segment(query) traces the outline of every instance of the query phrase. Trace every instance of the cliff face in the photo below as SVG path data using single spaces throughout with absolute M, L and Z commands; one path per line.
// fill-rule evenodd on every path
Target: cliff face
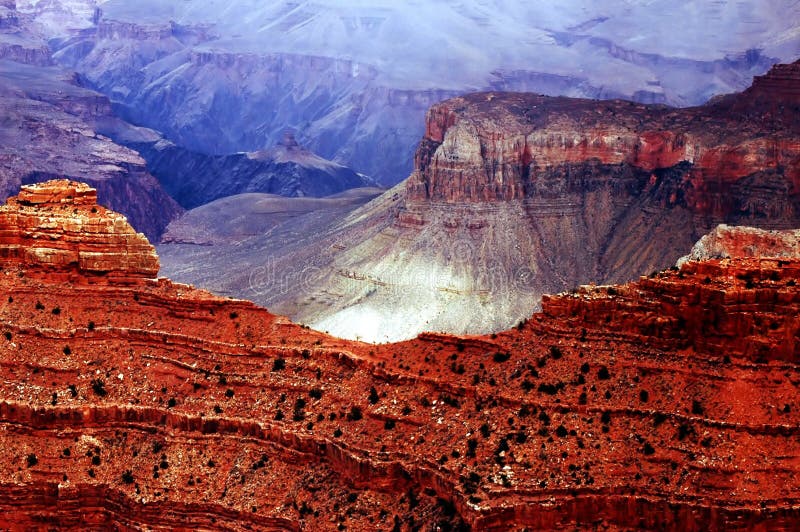
M 92 214 L 93 192 L 75 184 L 59 182 L 25 190 L 0 212 L 1 317 L 0 364 L 0 444 L 6 453 L 0 469 L 0 527 L 264 528 L 332 530 L 342 525 L 355 530 L 470 527 L 477 530 L 664 527 L 676 529 L 787 528 L 797 519 L 800 411 L 793 377 L 800 355 L 800 260 L 742 258 L 693 262 L 622 287 L 595 287 L 544 299 L 544 310 L 512 330 L 491 336 L 461 338 L 431 333 L 401 344 L 370 345 L 339 340 L 298 326 L 246 302 L 221 298 L 152 276 L 153 259 L 127 225 L 104 209 Z M 130 265 L 114 250 L 136 248 L 146 266 L 133 276 L 102 275 L 40 252 L 17 254 L 18 235 L 30 234 L 47 243 L 70 242 L 58 249 L 105 248 L 108 272 L 131 272 Z M 80 223 L 103 231 L 71 233 Z
M 147 171 L 144 160 L 135 152 L 118 144 L 99 132 L 113 124 L 116 130 L 132 127 L 115 117 L 108 98 L 99 93 L 79 86 L 75 74 L 54 66 L 49 48 L 29 15 L 12 11 L 13 19 L 19 23 L 13 28 L 0 28 L 0 115 L 4 117 L 0 124 L 0 198 L 6 199 L 22 185 L 59 178 L 68 178 L 88 181 L 97 189 L 102 203 L 124 213 L 136 228 L 154 239 L 158 238 L 168 223 L 181 212 L 181 208 L 163 190 L 156 179 Z
M 256 152 L 224 155 L 211 155 L 187 150 L 167 141 L 129 144 L 146 159 L 148 168 L 170 194 L 185 208 L 194 208 L 221 198 L 243 193 L 260 193 L 275 194 L 288 197 L 322 197 L 361 187 L 376 186 L 373 180 L 346 167 L 320 157 L 298 145 L 293 135 L 287 135 L 277 146 Z
M 755 78 L 753 86 L 740 95 L 727 97 L 698 108 L 675 109 L 616 101 L 603 102 L 547 97 L 529 94 L 483 93 L 453 99 L 433 107 L 428 113 L 426 131 L 415 158 L 415 169 L 406 187 L 410 201 L 478 202 L 546 197 L 548 191 L 569 192 L 585 190 L 585 172 L 569 172 L 576 165 L 618 167 L 639 180 L 638 189 L 656 188 L 668 173 L 677 186 L 668 198 L 659 198 L 666 207 L 680 202 L 694 213 L 726 219 L 744 214 L 772 219 L 794 215 L 792 204 L 744 205 L 736 185 L 746 179 L 760 183 L 775 181 L 782 200 L 788 191 L 795 198 L 800 184 L 800 124 L 792 108 L 800 103 L 800 62 L 789 65 L 777 65 L 767 75 Z M 618 179 L 609 169 L 595 179 L 600 187 Z M 631 197 L 649 190 L 633 190 Z
M 797 113 L 800 64 L 776 67 L 744 93 L 726 96 L 698 108 L 678 109 L 619 101 L 595 101 L 512 93 L 484 93 L 456 98 L 434 106 L 428 114 L 426 133 L 416 153 L 415 170 L 404 183 L 315 238 L 296 238 L 277 250 L 274 243 L 255 239 L 247 251 L 222 246 L 201 252 L 203 266 L 214 263 L 225 276 L 201 280 L 227 293 L 252 298 L 297 320 L 343 337 L 382 341 L 410 338 L 423 331 L 438 330 L 459 333 L 487 333 L 511 327 L 539 305 L 542 294 L 562 291 L 587 282 L 623 282 L 673 265 L 699 238 L 721 223 L 780 229 L 800 227 L 800 120 Z M 200 281 L 190 252 L 164 252 L 166 270 L 181 280 Z M 247 267 L 229 267 L 231 254 Z M 314 253 L 297 250 L 302 244 Z
M 225 51 L 224 46 L 196 46 L 213 38 L 195 26 L 188 28 L 166 23 L 153 25 L 105 20 L 99 24 L 96 33 L 84 33 L 65 43 L 55 56 L 64 66 L 76 69 L 96 88 L 118 104 L 121 115 L 131 122 L 159 130 L 183 152 L 184 175 L 197 166 L 237 165 L 243 175 L 255 171 L 247 161 L 236 161 L 235 154 L 258 151 L 279 143 L 287 126 L 300 130 L 302 143 L 315 153 L 378 179 L 382 184 L 394 184 L 408 175 L 425 110 L 438 101 L 456 94 L 455 90 L 407 90 L 380 85 L 375 67 L 345 59 L 282 52 L 268 53 Z M 192 207 L 219 197 L 202 194 L 215 187 L 219 176 L 203 172 L 179 183 L 191 197 L 181 202 Z M 152 151 L 144 154 L 161 170 L 175 153 Z M 307 195 L 321 196 L 332 192 L 324 185 Z M 307 188 L 321 183 L 313 178 Z M 391 158 L 375 155 L 392 152 Z M 279 175 L 287 169 L 271 169 Z

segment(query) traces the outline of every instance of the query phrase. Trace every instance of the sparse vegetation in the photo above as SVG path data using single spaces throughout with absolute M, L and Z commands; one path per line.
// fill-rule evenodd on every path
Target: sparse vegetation
M 108 393 L 105 388 L 105 384 L 103 380 L 98 378 L 91 381 L 91 386 L 93 391 L 97 396 L 101 397 L 105 397 Z
M 347 419 L 351 421 L 360 421 L 363 417 L 363 413 L 359 406 L 353 405 L 347 415 Z
M 371 387 L 369 391 L 368 399 L 369 403 L 374 405 L 375 404 L 379 401 L 379 396 L 375 387 Z
M 468 457 L 473 458 L 476 456 L 476 452 L 478 444 L 478 440 L 474 438 L 467 439 L 467 450 L 465 456 Z
M 496 352 L 493 356 L 494 363 L 495 362 L 500 363 L 505 362 L 509 360 L 511 356 L 511 354 L 507 352 L 506 353 Z

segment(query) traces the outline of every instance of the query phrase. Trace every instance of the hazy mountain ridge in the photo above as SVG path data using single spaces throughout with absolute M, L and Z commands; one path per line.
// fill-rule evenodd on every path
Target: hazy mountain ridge
M 121 105 L 123 117 L 164 132 L 169 139 L 192 150 L 213 154 L 258 150 L 276 143 L 285 127 L 295 128 L 302 143 L 318 154 L 377 178 L 383 184 L 393 184 L 407 177 L 416 140 L 421 133 L 423 112 L 435 102 L 468 91 L 482 89 L 520 90 L 592 98 L 622 97 L 649 103 L 698 105 L 714 94 L 743 90 L 753 75 L 765 72 L 777 59 L 792 60 L 800 53 L 800 36 L 795 29 L 800 7 L 775 1 L 746 5 L 730 2 L 669 4 L 671 8 L 618 1 L 588 8 L 579 2 L 522 4 L 501 1 L 384 3 L 290 2 L 127 2 L 113 0 L 102 5 L 97 28 L 65 43 L 56 57 Z

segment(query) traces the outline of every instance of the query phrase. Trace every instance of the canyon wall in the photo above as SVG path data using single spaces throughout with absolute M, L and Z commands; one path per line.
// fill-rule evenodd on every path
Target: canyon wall
M 25 189 L 0 212 L 0 314 L 3 323 L 0 341 L 0 426 L 5 458 L 0 468 L 0 526 L 106 527 L 355 530 L 432 528 L 489 530 L 570 528 L 789 529 L 797 519 L 800 409 L 796 392 L 800 334 L 800 259 L 734 258 L 693 262 L 623 286 L 590 287 L 544 299 L 542 311 L 510 330 L 487 336 L 424 335 L 404 343 L 376 345 L 340 340 L 299 326 L 244 301 L 230 300 L 152 276 L 153 253 L 120 217 L 93 205 L 95 193 L 76 183 L 56 182 Z M 101 250 L 105 240 L 105 273 L 50 259 L 44 248 Z M 119 248 L 135 246 L 147 266 L 136 276 Z M 17 254 L 20 235 L 40 235 L 32 253 Z M 79 233 L 70 233 L 80 223 L 104 229 Z
M 54 66 L 50 49 L 39 31 L 39 26 L 29 15 L 13 11 L 11 15 L 17 24 L 12 28 L 4 28 L 0 22 L 0 113 L 4 118 L 0 123 L 0 198 L 6 198 L 19 189 L 20 185 L 60 178 L 69 178 L 87 181 L 98 190 L 102 204 L 124 213 L 135 227 L 153 239 L 157 239 L 168 223 L 182 211 L 147 170 L 143 159 L 135 152 L 118 144 L 98 131 L 107 129 L 126 130 L 132 127 L 115 117 L 109 100 L 101 94 L 81 87 L 75 74 Z
M 800 123 L 797 112 L 800 64 L 775 67 L 745 92 L 719 98 L 701 107 L 680 109 L 621 101 L 599 101 L 514 93 L 486 92 L 455 98 L 431 107 L 415 159 L 415 168 L 408 180 L 333 226 L 318 229 L 313 236 L 293 237 L 289 225 L 280 232 L 282 240 L 253 237 L 245 248 L 220 244 L 201 250 L 186 245 L 161 247 L 165 271 L 180 280 L 200 283 L 221 293 L 249 298 L 311 326 L 344 337 L 374 341 L 408 339 L 424 331 L 444 331 L 462 334 L 495 332 L 516 324 L 539 306 L 543 294 L 560 292 L 588 282 L 625 282 L 671 266 L 702 237 L 720 224 L 746 225 L 767 229 L 800 228 Z M 247 267 L 230 267 L 231 257 Z

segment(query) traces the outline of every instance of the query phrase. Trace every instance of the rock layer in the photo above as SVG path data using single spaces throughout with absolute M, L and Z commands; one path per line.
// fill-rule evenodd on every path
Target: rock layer
M 800 464 L 800 410 L 796 392 L 800 338 L 800 259 L 742 258 L 693 262 L 622 287 L 589 287 L 543 300 L 544 310 L 512 330 L 490 336 L 466 338 L 429 333 L 409 342 L 376 346 L 340 340 L 302 328 L 244 301 L 228 300 L 162 279 L 95 282 L 92 273 L 65 266 L 71 277 L 66 285 L 57 264 L 41 265 L 37 253 L 10 259 L 6 241 L 1 249 L 0 426 L 0 443 L 5 457 L 0 469 L 0 526 L 85 528 L 110 527 L 330 530 L 343 527 L 355 530 L 467 527 L 475 530 L 636 528 L 721 529 L 732 527 L 787 529 L 798 519 Z M 91 203 L 91 192 L 63 182 L 23 193 L 11 206 L 54 221 L 47 234 L 65 232 Z M 27 232 L 24 216 L 0 218 L 3 234 Z M 97 223 L 112 224 L 115 215 L 99 211 Z
M 723 224 L 707 235 L 703 236 L 692 249 L 689 255 L 681 258 L 678 263 L 680 265 L 690 260 L 696 261 L 717 258 L 772 257 L 797 257 L 800 253 L 800 230 L 769 231 L 748 227 L 731 227 Z
M 740 95 L 728 96 L 700 108 L 676 109 L 617 101 L 602 102 L 507 93 L 481 93 L 453 99 L 433 107 L 428 113 L 426 133 L 417 152 L 415 170 L 408 182 L 408 197 L 413 201 L 475 202 L 546 197 L 554 192 L 566 192 L 584 184 L 582 174 L 569 170 L 573 165 L 592 163 L 602 167 L 626 169 L 630 175 L 644 181 L 638 188 L 664 186 L 664 173 L 677 185 L 669 197 L 663 199 L 664 207 L 681 202 L 693 212 L 725 218 L 749 206 L 751 217 L 780 217 L 789 205 L 741 205 L 732 197 L 741 191 L 731 186 L 745 178 L 784 182 L 790 194 L 796 197 L 800 181 L 800 122 L 790 109 L 800 104 L 800 62 L 774 67 L 768 74 L 755 78 L 753 86 Z M 596 185 L 601 186 L 618 177 L 607 170 Z
M 134 231 L 123 216 L 107 210 L 97 204 L 97 192 L 85 184 L 63 180 L 57 180 L 35 185 L 23 186 L 19 195 L 9 199 L 6 205 L 0 208 L 0 251 L 6 263 L 38 266 L 46 270 L 64 271 L 73 268 L 80 274 L 110 274 L 114 276 L 152 278 L 157 275 L 159 267 L 158 257 L 144 235 Z
M 191 249 L 162 250 L 166 271 L 180 281 L 198 282 L 227 294 L 251 298 L 311 326 L 343 337 L 380 341 L 402 340 L 430 330 L 458 333 L 488 333 L 512 326 L 539 306 L 542 294 L 558 292 L 589 282 L 624 282 L 672 265 L 700 238 L 721 223 L 779 229 L 800 227 L 800 120 L 797 112 L 800 63 L 776 67 L 744 93 L 726 96 L 698 108 L 678 109 L 619 101 L 595 101 L 512 93 L 481 93 L 453 99 L 433 107 L 428 114 L 426 133 L 416 153 L 416 168 L 407 181 L 314 238 L 300 237 L 276 242 L 268 236 L 249 240 L 247 248 L 222 245 L 196 254 L 203 259 L 194 263 Z M 230 256 L 245 266 L 230 267 Z

